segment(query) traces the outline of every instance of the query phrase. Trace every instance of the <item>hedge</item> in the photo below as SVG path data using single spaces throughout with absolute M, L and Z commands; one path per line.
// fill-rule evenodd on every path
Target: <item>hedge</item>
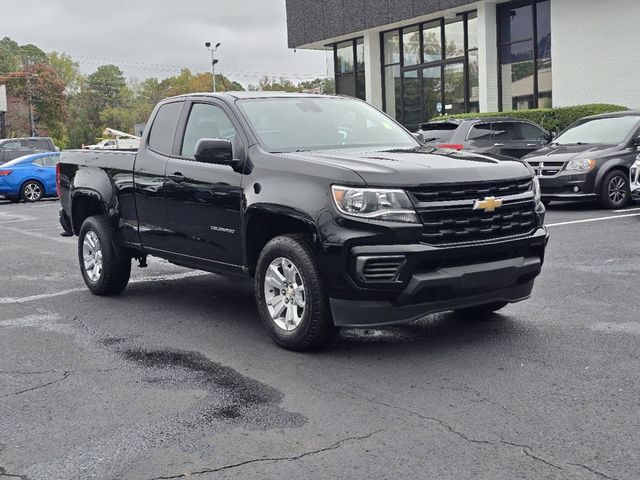
M 471 113 L 434 117 L 432 121 L 440 120 L 455 119 L 493 117 L 510 117 L 529 120 L 538 124 L 549 131 L 559 133 L 572 123 L 584 117 L 599 114 L 627 110 L 627 108 L 622 106 L 609 104 L 588 104 L 576 106 L 555 108 L 535 109 L 488 113 Z

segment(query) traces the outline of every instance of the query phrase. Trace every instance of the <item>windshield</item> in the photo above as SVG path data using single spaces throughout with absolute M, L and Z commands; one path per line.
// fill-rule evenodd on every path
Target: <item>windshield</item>
M 624 116 L 620 117 L 613 117 L 588 120 L 575 124 L 568 129 L 554 140 L 553 144 L 561 145 L 572 144 L 608 144 L 617 145 L 623 143 L 626 139 L 637 126 L 640 121 L 640 116 Z
M 14 159 L 3 164 L 1 165 L 4 167 L 12 166 L 28 162 L 28 158 L 32 156 L 30 155 L 25 155 L 27 156 L 22 156 Z
M 416 139 L 384 114 L 362 101 L 337 97 L 289 97 L 242 100 L 238 102 L 263 147 L 272 153 L 362 147 L 415 148 L 421 146 Z

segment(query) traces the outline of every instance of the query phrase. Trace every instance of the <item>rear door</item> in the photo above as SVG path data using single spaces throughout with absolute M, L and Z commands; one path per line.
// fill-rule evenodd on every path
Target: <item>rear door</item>
M 188 105 L 189 115 L 186 121 L 178 155 L 168 160 L 166 184 L 167 213 L 171 231 L 171 249 L 181 255 L 187 255 L 198 261 L 203 261 L 232 265 L 242 265 L 241 210 L 242 196 L 242 175 L 227 166 L 198 162 L 194 157 L 197 142 L 204 138 L 219 138 L 228 139 L 235 145 L 243 141 L 239 136 L 240 126 L 230 110 L 223 103 L 213 100 L 193 101 Z M 242 148 L 234 149 L 234 155 L 240 154 Z
M 45 189 L 45 193 L 47 196 L 54 195 L 56 188 L 56 166 L 59 161 L 59 155 L 48 155 L 50 156 L 40 157 L 33 163 L 37 165 L 37 171 L 44 184 Z
M 526 150 L 518 129 L 516 123 L 518 122 L 508 121 L 500 121 L 496 122 L 492 122 L 492 134 L 493 146 L 492 153 L 504 155 L 519 158 L 525 155 Z
M 135 158 L 135 162 L 133 178 L 135 202 L 140 240 L 144 247 L 157 250 L 161 252 L 170 249 L 170 240 L 168 220 L 166 213 L 164 190 L 165 172 L 168 160 L 176 150 L 175 141 L 177 126 L 180 120 L 185 101 L 178 101 L 162 104 L 157 110 L 145 144 L 141 146 Z

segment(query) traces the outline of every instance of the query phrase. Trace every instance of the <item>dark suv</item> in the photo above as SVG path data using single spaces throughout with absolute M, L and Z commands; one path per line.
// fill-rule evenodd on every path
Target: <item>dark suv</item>
M 4 163 L 19 157 L 26 155 L 57 150 L 52 139 L 48 137 L 31 137 L 27 138 L 12 138 L 0 140 L 0 164 Z
M 564 131 L 547 147 L 523 159 L 536 171 L 541 185 L 543 201 L 548 204 L 552 200 L 591 201 L 598 200 L 603 208 L 620 208 L 626 206 L 630 200 L 629 171 L 638 157 L 640 144 L 640 110 L 635 110 L 587 117 L 575 122 Z
M 459 150 L 465 150 L 520 158 L 547 145 L 551 139 L 551 134 L 538 125 L 528 121 L 503 117 L 494 118 L 460 119 L 452 119 L 421 124 L 417 133 L 422 135 L 423 141 L 428 145 Z

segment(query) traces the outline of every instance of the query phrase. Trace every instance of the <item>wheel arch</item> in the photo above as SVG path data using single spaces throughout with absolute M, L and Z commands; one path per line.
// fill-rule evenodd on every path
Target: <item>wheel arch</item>
M 90 216 L 97 215 L 106 215 L 107 212 L 105 206 L 104 201 L 99 193 L 95 191 L 87 189 L 82 189 L 74 191 L 71 203 L 71 213 L 70 217 L 72 230 L 74 234 L 78 235 L 83 222 Z
M 611 172 L 615 170 L 622 171 L 620 172 L 624 173 L 628 179 L 629 175 L 630 166 L 627 165 L 627 162 L 622 159 L 613 159 L 608 161 L 598 169 L 595 182 L 595 191 L 599 194 L 602 189 L 602 183 L 605 177 Z
M 272 239 L 280 235 L 293 234 L 304 234 L 309 236 L 314 244 L 317 242 L 318 234 L 315 222 L 307 215 L 294 209 L 286 207 L 261 205 L 253 207 L 246 212 L 244 226 L 244 257 L 245 265 L 252 276 L 255 272 L 257 261 L 265 245 Z

